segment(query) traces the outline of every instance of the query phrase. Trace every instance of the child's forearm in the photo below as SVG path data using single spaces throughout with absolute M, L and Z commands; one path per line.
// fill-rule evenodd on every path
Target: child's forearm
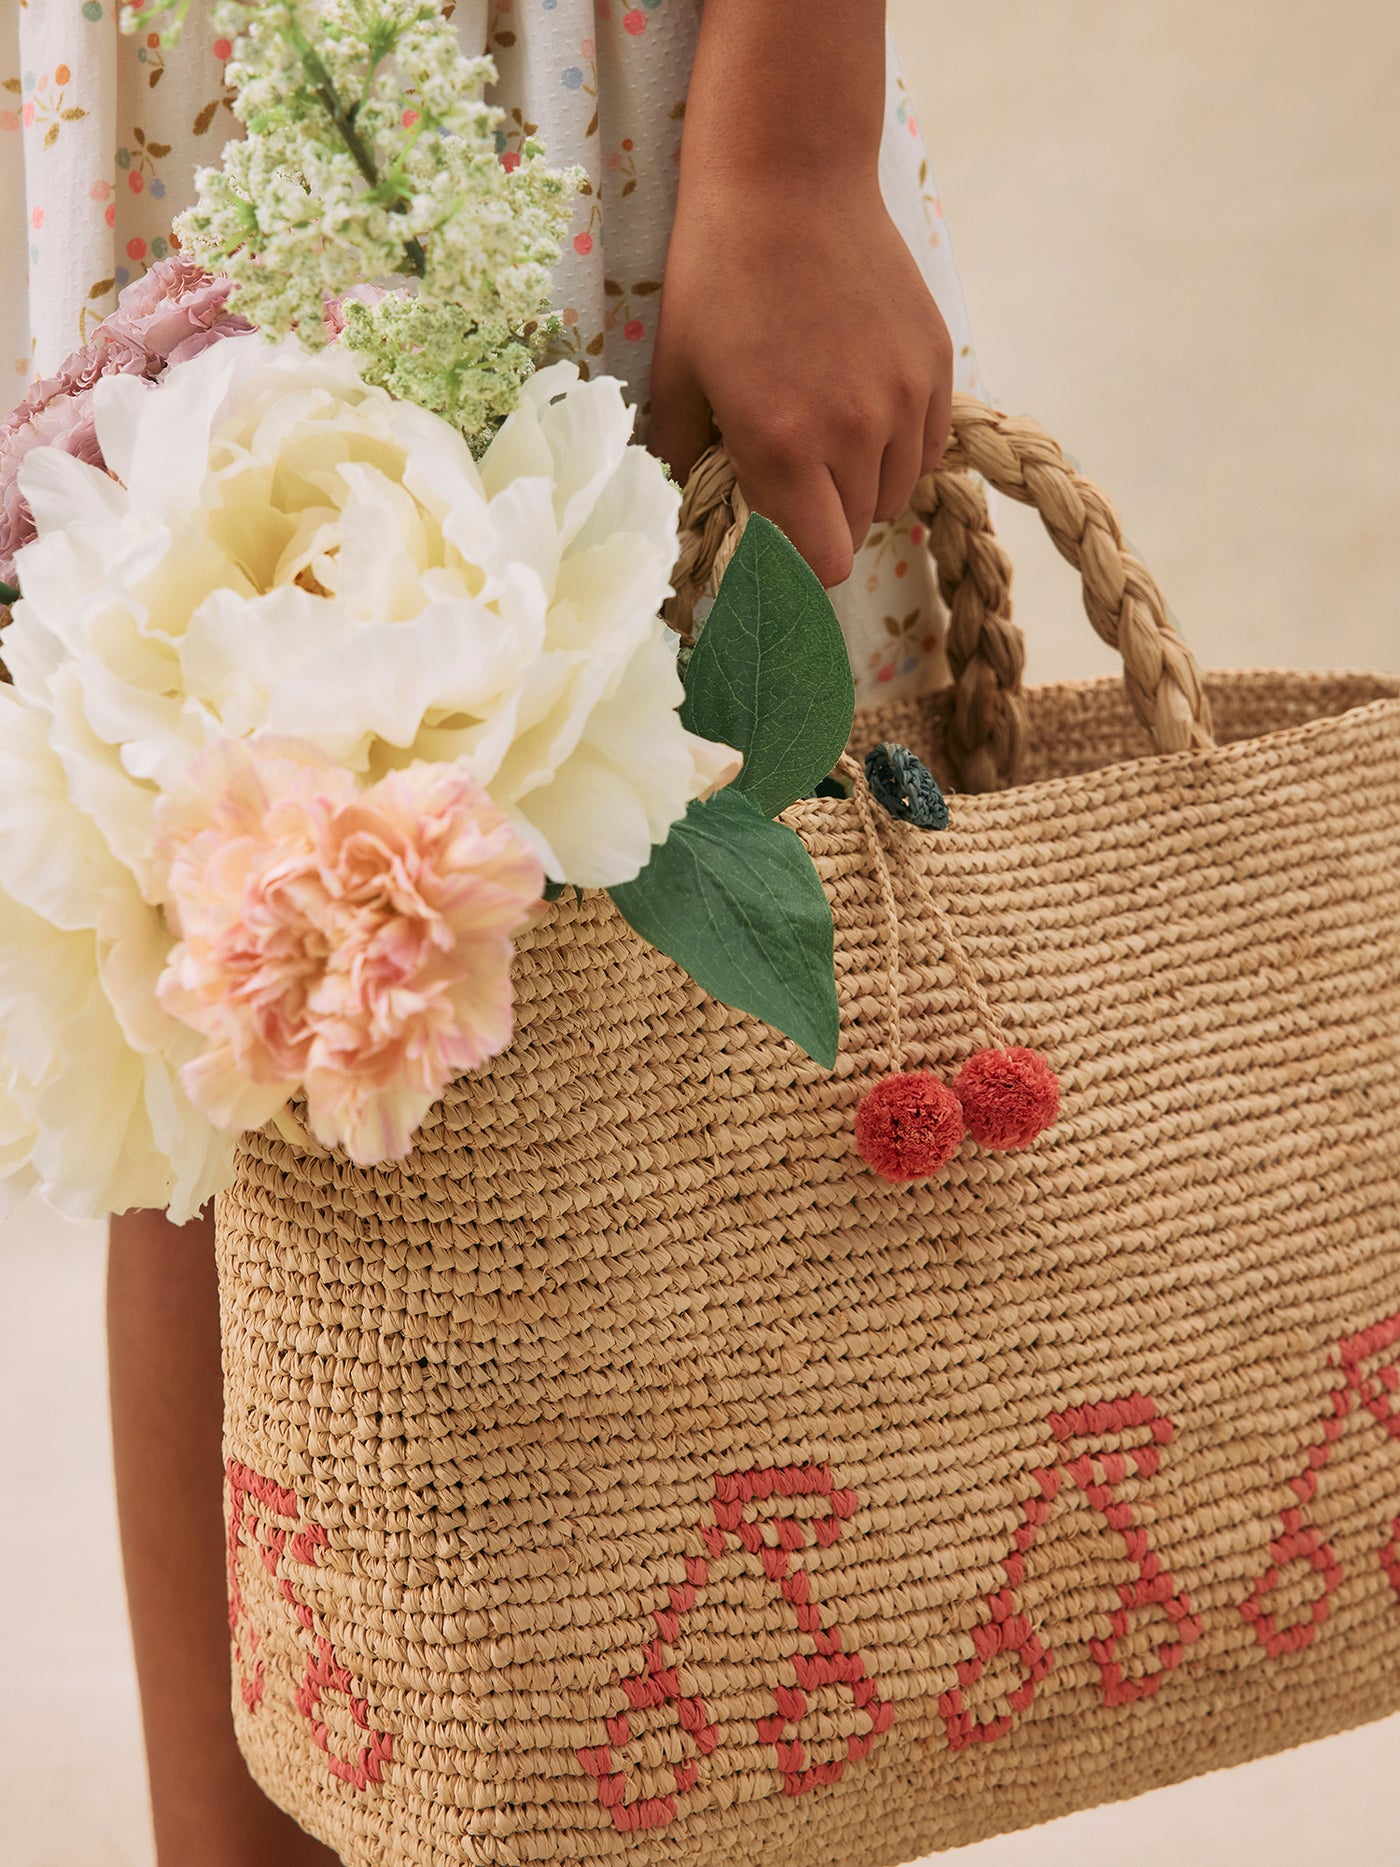
M 844 184 L 875 184 L 884 118 L 886 0 L 706 0 L 687 107 L 682 179 L 750 171 L 770 185 L 786 173 L 816 181 L 838 175 Z
M 882 200 L 878 160 L 886 113 L 885 0 L 706 0 L 682 146 L 679 198 L 667 260 L 651 379 L 650 443 L 683 479 L 718 426 L 750 506 L 782 527 L 828 585 L 844 581 L 874 520 L 895 520 L 920 476 L 938 462 L 950 428 L 952 344 L 919 266 Z

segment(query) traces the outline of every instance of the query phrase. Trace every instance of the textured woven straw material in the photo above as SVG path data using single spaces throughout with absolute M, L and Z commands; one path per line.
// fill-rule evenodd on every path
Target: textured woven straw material
M 514 1048 L 448 1092 L 406 1163 L 365 1171 L 268 1130 L 247 1137 L 218 1214 L 227 1396 L 230 1585 L 239 1737 L 261 1783 L 352 1863 L 678 1862 L 731 1867 L 882 1867 L 1376 1718 L 1400 1701 L 1400 680 L 1267 672 L 1197 678 L 1101 501 L 1023 425 L 963 409 L 951 471 L 924 489 L 954 618 L 954 693 L 858 721 L 857 749 L 891 736 L 921 751 L 949 787 L 1016 761 L 1019 784 L 954 794 L 946 833 L 871 820 L 856 799 L 810 800 L 789 812 L 826 882 L 836 926 L 843 1050 L 830 1075 L 756 1021 L 718 1005 L 628 931 L 603 896 L 563 904 L 522 942 Z M 855 1104 L 889 1066 L 896 1001 L 903 1065 L 947 1074 L 984 1043 L 969 976 L 1013 1040 L 1043 1050 L 1061 1079 L 1061 1119 L 1024 1153 L 962 1149 L 940 1178 L 908 1188 L 875 1179 L 854 1148 Z M 1082 560 L 1096 626 L 1118 628 L 1129 679 L 1020 692 L 1002 576 L 965 464 L 1042 505 Z M 1004 437 L 1030 480 L 967 449 Z M 706 577 L 728 532 L 713 525 Z

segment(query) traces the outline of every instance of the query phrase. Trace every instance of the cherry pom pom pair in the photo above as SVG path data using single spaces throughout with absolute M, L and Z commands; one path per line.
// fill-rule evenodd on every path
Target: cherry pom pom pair
M 982 1050 L 966 1061 L 950 1085 L 928 1072 L 897 1073 L 875 1084 L 862 1099 L 856 1114 L 856 1140 L 861 1155 L 877 1174 L 894 1183 L 908 1183 L 932 1177 L 953 1157 L 967 1132 L 982 1147 L 1008 1151 L 1028 1146 L 1055 1121 L 1059 1111 L 1059 1082 L 1041 1054 L 1024 1048 Z

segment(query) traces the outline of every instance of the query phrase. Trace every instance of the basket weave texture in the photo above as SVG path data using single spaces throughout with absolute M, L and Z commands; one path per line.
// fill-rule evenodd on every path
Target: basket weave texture
M 226 1377 L 231 1607 L 239 1739 L 265 1788 L 352 1863 L 677 1862 L 703 1867 L 880 1867 L 1265 1753 L 1396 1709 L 1400 1686 L 1400 682 L 1361 676 L 1217 675 L 1182 706 L 1108 682 L 988 695 L 973 641 L 955 694 L 860 718 L 857 749 L 886 737 L 912 745 L 949 784 L 1014 737 L 1018 786 L 952 797 L 952 828 L 937 836 L 887 822 L 879 832 L 899 908 L 898 986 L 905 1065 L 948 1074 L 982 1042 L 966 993 L 923 907 L 927 887 L 1011 1034 L 1047 1054 L 1063 1085 L 1060 1122 L 1024 1154 L 963 1149 L 938 1181 L 901 1188 L 874 1179 L 854 1149 L 854 1106 L 889 1066 L 890 938 L 863 811 L 839 797 L 792 808 L 833 902 L 844 1036 L 829 1076 L 768 1029 L 713 1002 L 628 930 L 603 896 L 561 905 L 522 941 L 514 1048 L 447 1094 L 407 1162 L 367 1171 L 265 1132 L 246 1137 L 218 1218 Z

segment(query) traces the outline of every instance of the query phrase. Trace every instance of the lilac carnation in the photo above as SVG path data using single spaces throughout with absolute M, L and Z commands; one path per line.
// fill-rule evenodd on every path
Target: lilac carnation
M 251 332 L 253 324 L 227 308 L 233 285 L 178 255 L 160 262 L 121 292 L 116 309 L 97 327 L 89 344 L 66 359 L 53 376 L 40 380 L 0 427 L 0 581 L 15 583 L 15 554 L 35 536 L 32 515 L 16 484 L 22 459 L 36 447 L 54 446 L 98 467 L 104 465 L 96 438 L 91 405 L 91 387 L 103 376 L 124 372 L 153 380 L 170 366 L 189 359 L 223 337 Z
M 102 372 L 117 369 L 154 377 L 166 367 L 188 360 L 225 335 L 249 333 L 254 327 L 249 321 L 226 309 L 233 287 L 230 280 L 212 275 L 179 254 L 159 263 L 121 292 L 116 310 L 100 325 L 93 342 L 104 344 L 113 359 Z

